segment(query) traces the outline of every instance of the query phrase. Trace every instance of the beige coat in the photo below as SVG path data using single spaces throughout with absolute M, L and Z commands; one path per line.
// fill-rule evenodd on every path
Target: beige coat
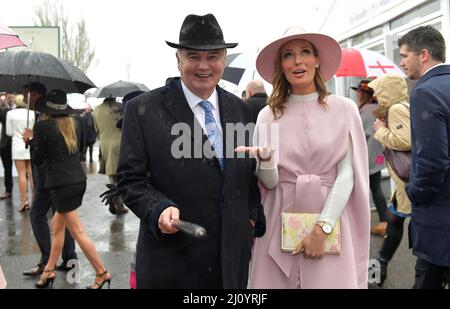
M 95 129 L 100 141 L 100 147 L 104 161 L 105 159 L 106 169 L 106 175 L 111 176 L 117 175 L 116 174 L 118 164 L 121 139 L 121 130 L 116 127 L 116 123 L 119 118 L 121 111 L 121 104 L 117 102 L 108 103 L 107 101 L 96 107 L 93 113 L 94 123 Z
M 382 127 L 374 133 L 374 138 L 380 142 L 384 147 L 397 150 L 404 151 L 411 150 L 411 142 L 410 115 L 406 82 L 404 78 L 398 75 L 389 74 L 378 78 L 368 85 L 374 90 L 380 106 L 379 111 L 383 116 L 388 117 L 387 123 L 387 127 Z M 387 163 L 389 173 L 397 188 L 391 197 L 391 201 L 397 199 L 397 211 L 406 214 L 411 214 L 411 204 L 405 192 L 405 183 L 397 177 L 390 166 Z

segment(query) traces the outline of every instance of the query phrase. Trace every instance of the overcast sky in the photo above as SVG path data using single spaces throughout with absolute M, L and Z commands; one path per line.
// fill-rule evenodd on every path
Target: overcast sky
M 333 0 L 214 0 L 171 0 L 167 1 L 129 0 L 64 0 L 63 3 L 71 21 L 75 21 L 81 16 L 85 19 L 89 36 L 96 52 L 95 62 L 86 74 L 99 86 L 111 83 L 120 79 L 127 80 L 129 73 L 130 81 L 144 83 L 151 89 L 161 86 L 167 77 L 178 75 L 174 50 L 165 44 L 165 40 L 178 42 L 179 31 L 185 16 L 191 13 L 201 15 L 212 13 L 216 16 L 223 30 L 226 42 L 239 42 L 239 46 L 228 53 L 251 51 L 255 52 L 283 32 L 290 26 L 300 26 L 310 31 L 317 31 L 322 25 L 332 4 Z M 0 22 L 10 26 L 33 26 L 34 5 L 40 1 L 34 0 L 1 0 Z M 346 14 L 358 7 L 359 0 L 337 0 L 333 9 L 333 14 Z M 335 31 L 346 26 L 348 20 L 344 18 L 339 24 L 333 25 Z

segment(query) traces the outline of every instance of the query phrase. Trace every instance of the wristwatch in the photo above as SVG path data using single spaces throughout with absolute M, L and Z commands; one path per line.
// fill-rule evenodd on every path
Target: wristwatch
M 326 222 L 320 221 L 319 221 L 315 224 L 319 225 L 322 229 L 324 233 L 328 235 L 329 234 L 333 231 L 333 229 L 332 225 Z

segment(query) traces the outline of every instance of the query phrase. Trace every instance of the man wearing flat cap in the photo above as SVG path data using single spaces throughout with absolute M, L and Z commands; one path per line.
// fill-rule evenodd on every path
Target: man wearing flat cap
M 246 288 L 253 230 L 252 226 L 258 209 L 261 205 L 256 179 L 253 174 L 254 160 L 230 155 L 237 146 L 235 133 L 228 133 L 226 127 L 230 124 L 246 124 L 251 121 L 249 107 L 240 99 L 217 86 L 222 77 L 226 61 L 226 49 L 235 47 L 238 43 L 225 43 L 221 28 L 212 13 L 204 16 L 190 15 L 186 17 L 181 28 L 178 44 L 167 42 L 169 46 L 177 49 L 176 56 L 181 78 L 173 78 L 166 86 L 139 96 L 128 103 L 123 123 L 123 133 L 118 171 L 118 187 L 126 205 L 138 216 L 141 222 L 137 247 L 136 270 L 138 288 Z M 207 238 L 197 239 L 176 229 L 171 223 L 178 219 L 191 222 L 206 228 Z M 187 136 L 189 156 L 185 155 L 186 149 L 179 149 L 177 142 Z M 183 151 L 183 157 L 177 154 L 178 150 Z

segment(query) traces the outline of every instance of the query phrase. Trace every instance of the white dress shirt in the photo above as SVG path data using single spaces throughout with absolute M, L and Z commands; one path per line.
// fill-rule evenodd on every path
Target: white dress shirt
M 206 132 L 205 121 L 205 112 L 202 107 L 198 105 L 203 99 L 198 97 L 189 90 L 185 84 L 181 81 L 183 91 L 188 103 L 194 114 L 197 120 L 202 127 L 204 132 Z M 222 128 L 220 118 L 220 114 L 218 100 L 218 94 L 215 88 L 213 93 L 207 100 L 212 104 L 213 108 L 213 115 L 216 122 L 219 128 L 221 136 L 222 134 Z

